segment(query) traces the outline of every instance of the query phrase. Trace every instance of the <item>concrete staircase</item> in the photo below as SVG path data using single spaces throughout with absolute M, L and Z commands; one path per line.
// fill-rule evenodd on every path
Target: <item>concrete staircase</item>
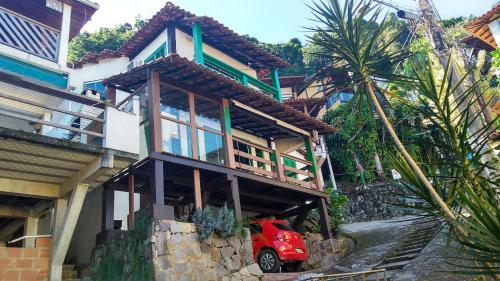
M 82 280 L 78 278 L 78 272 L 75 267 L 74 265 L 63 265 L 63 269 L 62 278 L 63 281 L 79 281 Z
M 382 269 L 384 268 L 388 271 L 401 269 L 420 254 L 420 253 L 432 240 L 440 230 L 441 222 L 439 219 L 431 218 L 423 218 L 417 220 L 411 224 L 412 230 L 398 246 L 386 256 L 382 262 L 373 269 Z

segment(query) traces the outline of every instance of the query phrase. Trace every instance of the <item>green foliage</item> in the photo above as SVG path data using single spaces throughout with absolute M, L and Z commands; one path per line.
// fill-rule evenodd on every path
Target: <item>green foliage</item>
M 68 62 L 76 62 L 88 52 L 99 53 L 105 49 L 116 50 L 126 41 L 139 29 L 145 24 L 145 21 L 138 16 L 134 24 L 127 23 L 121 24 L 113 28 L 101 28 L 97 31 L 92 33 L 86 32 L 81 33 L 72 40 L 69 45 Z
M 373 111 L 368 103 L 360 103 L 352 108 L 347 105 L 341 105 L 336 109 L 329 110 L 323 117 L 325 122 L 339 129 L 338 133 L 326 136 L 326 143 L 332 160 L 336 165 L 337 173 L 341 174 L 340 178 L 344 180 L 356 181 L 360 179 L 360 173 L 364 172 L 366 182 L 373 182 L 376 178 L 374 157 L 381 147 L 378 138 L 378 134 L 379 126 L 374 117 Z M 355 153 L 364 171 L 357 169 L 354 155 Z
M 214 229 L 215 233 L 219 234 L 220 237 L 224 238 L 228 238 L 234 236 L 236 232 L 236 226 L 235 228 L 236 219 L 235 221 L 234 211 L 227 208 L 227 204 L 225 203 L 223 207 L 219 209 L 217 215 L 214 220 Z
M 234 211 L 228 208 L 226 203 L 224 206 L 218 209 L 215 216 L 214 213 L 208 205 L 203 209 L 197 209 L 192 216 L 192 220 L 195 224 L 201 240 L 204 240 L 211 236 L 214 232 L 223 238 L 228 238 L 233 236 L 237 233 L 239 228 L 242 227 L 238 223 L 235 218 Z
M 426 203 L 419 210 L 447 221 L 451 231 L 451 237 L 463 246 L 462 254 L 459 258 L 464 267 L 462 271 L 473 274 L 486 275 L 500 273 L 500 199 L 498 195 L 500 188 L 498 172 L 498 157 L 492 154 L 495 148 L 489 142 L 490 131 L 494 128 L 496 120 L 486 123 L 480 128 L 473 127 L 473 122 L 481 117 L 482 112 L 474 110 L 474 88 L 478 85 L 466 85 L 466 76 L 458 81 L 454 81 L 449 62 L 442 77 L 435 73 L 429 59 L 427 65 L 416 64 L 414 71 L 418 79 L 417 87 L 420 95 L 418 102 L 406 101 L 408 105 L 421 114 L 427 122 L 421 124 L 427 132 L 425 139 L 427 145 L 421 161 L 427 175 L 433 182 L 440 196 L 455 213 L 456 219 L 444 216 L 424 185 L 415 175 L 399 154 L 393 155 L 393 162 L 403 177 L 402 186 L 417 198 Z M 460 86 L 464 88 L 463 92 L 457 92 Z M 460 110 L 456 104 L 462 105 Z
M 497 69 L 500 68 L 500 48 L 497 48 L 497 49 L 491 52 L 492 62 L 492 67 L 497 68 Z
M 214 233 L 214 226 L 213 215 L 211 211 L 209 206 L 208 205 L 203 209 L 196 209 L 192 217 L 192 221 L 196 226 L 197 232 L 199 233 L 201 241 L 202 240 L 204 240 Z
M 153 280 L 153 270 L 152 261 L 146 258 L 144 244 L 148 237 L 149 221 L 145 218 L 139 217 L 136 222 L 134 229 L 126 232 L 122 232 L 121 235 L 115 237 L 107 244 L 98 249 L 98 264 L 91 269 L 92 275 L 92 280 L 97 281 L 119 281 L 123 280 L 136 281 L 142 281 Z

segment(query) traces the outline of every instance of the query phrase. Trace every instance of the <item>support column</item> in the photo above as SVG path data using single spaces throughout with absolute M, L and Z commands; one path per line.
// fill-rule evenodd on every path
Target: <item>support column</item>
M 195 208 L 198 209 L 202 209 L 203 207 L 201 191 L 201 183 L 200 170 L 198 169 L 193 169 L 194 188 L 195 200 Z
M 116 92 L 116 88 L 114 88 L 110 86 L 109 85 L 106 89 L 106 99 L 112 107 L 117 105 Z
M 164 203 L 164 169 L 162 160 L 157 160 L 151 159 L 151 165 L 150 172 L 151 170 L 150 187 L 151 198 L 152 217 L 156 219 L 169 219 L 169 214 Z
M 49 281 L 58 281 L 62 280 L 62 269 L 64 260 L 80 213 L 88 188 L 88 184 L 78 184 L 73 190 L 69 200 L 69 204 L 60 229 L 57 229 L 56 238 L 53 242 L 53 246 L 51 250 L 49 277 Z
M 243 218 L 242 219 L 242 214 L 240 198 L 238 180 L 239 179 L 235 176 L 228 176 L 228 178 L 230 182 L 230 191 L 231 196 L 230 198 L 231 202 L 231 206 L 230 207 L 234 208 L 235 216 L 235 217 L 238 222 L 242 222 Z
M 52 228 L 52 235 L 54 235 L 53 240 L 55 240 L 55 236 L 60 228 L 62 227 L 63 220 L 67 209 L 68 200 L 65 198 L 59 198 L 55 200 L 54 205 L 54 222 Z
M 25 220 L 24 236 L 32 236 L 37 234 L 38 220 L 38 218 L 32 217 L 28 217 Z M 35 246 L 35 238 L 28 238 L 23 241 L 23 247 L 26 248 L 34 248 Z
M 192 33 L 194 49 L 194 58 L 195 62 L 199 64 L 204 65 L 203 49 L 202 40 L 202 33 L 200 24 L 198 22 L 194 22 L 192 26 Z
M 72 8 L 69 4 L 63 3 L 62 19 L 61 28 L 60 38 L 58 52 L 58 64 L 64 67 L 66 67 L 68 56 L 68 49 L 70 33 Z
M 231 123 L 230 113 L 229 100 L 227 99 L 222 99 L 221 108 L 221 113 L 222 127 L 224 134 L 224 142 L 225 152 L 226 166 L 230 168 L 236 168 L 234 154 Z
M 109 189 L 106 185 L 103 189 L 102 194 L 102 200 L 101 204 L 102 208 L 101 217 L 101 231 L 104 232 L 115 229 L 114 228 L 114 190 Z
M 134 228 L 135 222 L 135 208 L 134 204 L 135 188 L 135 176 L 134 171 L 132 167 L 129 168 L 128 182 L 128 186 L 129 206 L 128 225 L 128 229 L 130 230 Z
M 176 53 L 176 34 L 175 23 L 173 22 L 168 22 L 167 25 L 167 49 L 167 55 L 169 54 Z
M 319 176 L 318 176 L 321 171 L 319 170 L 315 154 L 314 153 L 311 137 L 305 137 L 304 140 L 305 145 L 307 153 L 307 159 L 312 163 L 312 167 L 310 168 L 310 172 L 314 174 L 315 178 L 314 181 L 317 186 L 318 190 L 323 190 L 323 184 Z
M 277 92 L 273 95 L 275 99 L 279 101 L 279 102 L 283 102 L 283 99 L 281 91 L 279 78 L 278 69 L 273 69 L 271 73 L 272 83 Z
M 160 107 L 160 84 L 159 73 L 154 71 L 149 71 L 148 74 L 148 116 L 149 126 L 150 140 L 151 152 L 161 152 L 162 150 L 161 118 Z
M 323 235 L 325 240 L 328 239 L 333 239 L 333 236 L 331 232 L 330 222 L 328 212 L 326 198 L 322 198 L 317 201 L 320 219 L 321 231 Z

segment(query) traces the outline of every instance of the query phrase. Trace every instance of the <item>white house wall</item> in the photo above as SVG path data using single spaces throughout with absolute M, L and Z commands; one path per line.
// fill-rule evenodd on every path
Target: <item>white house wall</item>
M 69 85 L 75 88 L 74 92 L 80 93 L 83 89 L 84 82 L 94 81 L 103 79 L 126 71 L 129 61 L 127 57 L 121 57 L 119 58 L 113 58 L 103 59 L 99 61 L 99 63 L 86 64 L 81 68 L 72 69 L 70 73 L 69 81 Z
M 132 60 L 135 62 L 135 66 L 138 66 L 143 64 L 145 59 L 148 57 L 162 45 L 166 44 L 167 40 L 167 33 L 166 28 L 165 26 L 165 30 L 156 37 L 153 41 L 137 54 L 137 56 Z
M 489 27 L 494 38 L 498 46 L 499 44 L 500 46 L 500 20 L 495 20 L 489 24 Z

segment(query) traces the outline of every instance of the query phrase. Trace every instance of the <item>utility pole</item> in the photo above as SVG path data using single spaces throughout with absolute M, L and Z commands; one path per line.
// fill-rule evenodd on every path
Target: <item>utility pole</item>
M 439 59 L 441 65 L 445 70 L 451 51 L 445 40 L 444 32 L 438 23 L 436 14 L 429 0 L 418 0 L 418 4 L 422 13 L 428 37 Z M 474 89 L 477 101 L 477 104 L 472 104 L 472 112 L 474 116 L 479 108 L 482 112 L 483 117 L 486 122 L 491 120 L 483 99 L 481 92 L 476 89 Z M 452 74 L 452 83 L 457 84 L 461 79 L 459 70 L 452 58 L 450 61 Z M 468 132 L 472 135 L 482 128 L 484 125 L 481 118 L 477 118 L 472 123 Z M 458 99 L 465 91 L 463 83 L 454 94 L 455 98 Z M 458 107 L 460 111 L 466 110 L 468 106 L 468 103 L 463 103 Z M 467 68 L 470 64 L 464 58 L 464 64 Z M 475 79 L 472 76 L 470 83 L 473 84 Z

